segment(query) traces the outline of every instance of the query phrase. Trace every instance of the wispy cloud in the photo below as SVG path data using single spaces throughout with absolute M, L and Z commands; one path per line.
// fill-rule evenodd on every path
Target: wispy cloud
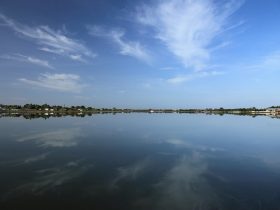
M 37 44 L 40 45 L 40 50 L 61 55 L 62 56 L 66 56 L 71 59 L 80 61 L 86 58 L 93 58 L 97 55 L 93 53 L 92 54 L 91 50 L 86 47 L 81 41 L 70 38 L 66 36 L 65 32 L 61 30 L 56 31 L 47 26 L 41 26 L 31 27 L 17 22 L 11 19 L 0 13 L 0 19 L 4 24 L 5 26 L 9 27 L 13 30 L 18 34 L 23 37 L 36 41 Z
M 65 92 L 69 92 L 78 93 L 82 91 L 82 90 L 86 85 L 80 83 L 80 77 L 79 75 L 71 74 L 52 74 L 46 73 L 40 75 L 37 80 L 31 80 L 24 78 L 20 78 L 19 81 L 20 81 L 27 84 L 39 87 Z
M 151 58 L 151 57 L 148 52 L 143 45 L 142 45 L 137 41 L 131 41 L 124 38 L 125 35 L 125 31 L 121 29 L 113 29 L 109 30 L 104 28 L 100 26 L 87 26 L 90 35 L 100 37 L 104 37 L 111 40 L 112 41 L 118 45 L 120 50 L 119 52 L 120 54 L 130 56 L 146 62 L 150 62 Z
M 180 75 L 167 79 L 167 82 L 171 84 L 179 84 L 190 81 L 196 79 L 210 76 L 214 76 L 223 75 L 224 73 L 225 72 L 215 71 L 201 71 L 197 72 L 185 75 Z
M 242 1 L 235 1 L 231 0 L 223 4 L 215 2 L 212 0 L 162 0 L 153 5 L 146 5 L 138 7 L 136 15 L 139 22 L 144 25 L 152 28 L 156 38 L 160 40 L 164 43 L 171 53 L 175 55 L 183 64 L 187 68 L 192 68 L 197 71 L 205 69 L 205 68 L 211 57 L 211 52 L 227 45 L 228 42 L 217 43 L 217 40 L 224 31 L 233 29 L 234 27 L 229 25 L 229 17 L 242 5 Z
M 258 63 L 257 61 L 255 64 L 247 66 L 247 69 L 260 70 L 264 71 L 275 70 L 280 70 L 280 51 L 276 51 L 276 52 L 271 53 L 268 55 L 261 57 L 263 58 L 258 59 Z
M 37 65 L 40 66 L 51 69 L 53 69 L 55 68 L 51 65 L 50 65 L 48 61 L 39 59 L 34 57 L 22 55 L 23 54 L 14 54 L 12 55 L 0 55 L 0 58 L 3 59 L 12 60 L 17 61 L 24 62 Z
M 178 69 L 177 68 L 169 66 L 164 67 L 160 68 L 160 70 L 169 71 L 174 70 Z

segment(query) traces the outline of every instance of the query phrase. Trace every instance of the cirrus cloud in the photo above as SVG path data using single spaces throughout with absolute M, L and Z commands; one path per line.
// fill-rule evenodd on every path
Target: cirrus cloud
M 42 74 L 36 79 L 38 80 L 32 80 L 24 78 L 20 78 L 19 81 L 34 86 L 55 90 L 63 92 L 67 92 L 80 93 L 86 85 L 80 83 L 80 77 L 79 75 L 71 74 L 54 74 L 44 73 L 46 74 Z
M 20 54 L 15 54 L 11 55 L 1 55 L 0 58 L 3 59 L 16 61 L 29 63 L 32 64 L 44 67 L 51 69 L 55 69 L 54 68 L 48 61 L 33 57 L 29 56 L 27 56 Z
M 253 65 L 247 65 L 246 68 L 247 69 L 257 70 L 266 71 L 280 70 L 280 51 L 275 51 L 259 58 Z
M 97 56 L 80 41 L 73 39 L 69 37 L 61 30 L 56 31 L 52 29 L 48 26 L 41 26 L 31 27 L 17 22 L 11 19 L 0 13 L 0 20 L 4 23 L 4 25 L 10 28 L 14 31 L 19 35 L 25 38 L 35 41 L 40 47 L 39 49 L 43 51 L 56 54 L 67 57 L 73 60 L 84 61 L 85 58 L 93 58 Z
M 130 56 L 135 58 L 149 63 L 151 61 L 151 57 L 147 50 L 145 48 L 140 42 L 136 41 L 131 41 L 127 40 L 124 38 L 125 34 L 125 31 L 121 29 L 113 29 L 109 30 L 104 28 L 104 27 L 93 25 L 95 26 L 89 26 L 87 27 L 90 35 L 98 37 L 102 37 L 110 39 L 113 42 L 118 45 L 119 49 L 119 53 L 122 55 Z
M 222 43 L 217 43 L 220 34 L 227 30 L 230 30 L 239 25 L 229 25 L 229 19 L 232 14 L 237 11 L 242 4 L 242 1 L 235 1 L 231 0 L 224 4 L 215 2 L 212 0 L 161 0 L 153 5 L 146 5 L 139 7 L 136 13 L 137 21 L 145 26 L 149 26 L 153 31 L 155 38 L 160 40 L 174 56 L 178 58 L 186 68 L 191 68 L 197 71 L 205 69 L 211 57 L 211 53 L 216 50 L 227 45 Z
M 174 77 L 167 79 L 167 82 L 171 84 L 179 84 L 190 81 L 195 79 L 207 77 L 212 76 L 217 76 L 225 74 L 223 73 L 225 72 L 217 71 L 199 71 L 201 72 L 197 72 L 185 75 L 178 75 Z

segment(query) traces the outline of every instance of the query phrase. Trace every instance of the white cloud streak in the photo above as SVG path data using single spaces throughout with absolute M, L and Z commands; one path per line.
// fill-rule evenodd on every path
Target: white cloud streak
M 258 58 L 259 62 L 253 65 L 249 66 L 246 67 L 249 69 L 265 71 L 276 70 L 280 70 L 280 51 L 277 51 L 263 57 L 259 59 Z
M 44 60 L 29 56 L 27 56 L 20 54 L 14 54 L 12 55 L 1 55 L 0 57 L 1 59 L 12 60 L 22 62 L 24 62 L 40 66 L 51 69 L 54 69 L 54 67 L 50 65 L 48 61 Z
M 176 68 L 174 67 L 166 66 L 168 67 L 163 67 L 159 69 L 162 70 L 167 71 L 176 70 Z
M 63 92 L 67 92 L 80 93 L 86 85 L 80 83 L 80 77 L 79 75 L 71 74 L 52 74 L 46 73 L 40 75 L 37 80 L 31 80 L 24 78 L 20 78 L 19 81 L 34 86 L 55 90 Z
M 125 31 L 120 29 L 107 30 L 102 27 L 98 26 L 87 26 L 90 35 L 100 37 L 104 37 L 109 39 L 118 45 L 119 49 L 120 49 L 119 53 L 123 55 L 130 56 L 146 62 L 150 62 L 151 58 L 151 57 L 145 47 L 141 45 L 138 41 L 129 41 L 124 38 L 125 34 Z
M 10 28 L 22 37 L 24 37 L 35 41 L 40 47 L 39 49 L 46 52 L 53 53 L 70 58 L 70 59 L 82 61 L 76 57 L 79 57 L 83 59 L 88 58 L 92 58 L 96 57 L 96 54 L 92 53 L 90 49 L 89 49 L 80 41 L 72 39 L 66 36 L 64 32 L 60 30 L 56 31 L 47 26 L 40 26 L 32 27 L 21 24 L 11 19 L 0 13 L 0 19 L 4 24 L 6 26 Z
M 229 17 L 242 6 L 242 1 L 235 1 L 231 0 L 223 4 L 214 3 L 214 0 L 161 0 L 153 5 L 145 5 L 141 7 L 138 7 L 136 15 L 138 21 L 145 26 L 150 26 L 155 34 L 155 37 L 164 43 L 170 52 L 180 60 L 186 68 L 191 68 L 197 71 L 204 70 L 211 57 L 212 49 L 218 49 L 227 45 L 217 43 L 217 40 L 222 33 L 235 27 L 229 26 Z
M 180 75 L 167 79 L 167 82 L 171 84 L 179 84 L 187 82 L 192 80 L 206 77 L 213 76 L 223 75 L 224 73 L 225 72 L 215 71 L 210 71 L 212 72 L 206 71 L 201 71 L 190 74 L 184 75 Z

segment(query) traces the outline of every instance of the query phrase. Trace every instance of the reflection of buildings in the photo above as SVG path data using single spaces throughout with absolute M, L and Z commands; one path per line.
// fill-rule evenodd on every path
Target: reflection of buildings
M 257 114 L 266 115 L 270 116 L 271 115 L 273 116 L 280 115 L 280 108 L 269 108 L 262 110 L 252 111 L 252 113 Z
M 280 115 L 280 108 L 271 108 L 267 109 L 268 113 L 269 111 L 271 115 Z

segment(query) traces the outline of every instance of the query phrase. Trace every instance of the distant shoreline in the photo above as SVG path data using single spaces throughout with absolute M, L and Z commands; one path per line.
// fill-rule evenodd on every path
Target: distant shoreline
M 222 115 L 227 114 L 236 115 L 259 116 L 266 116 L 280 118 L 280 106 L 274 106 L 267 108 L 263 108 L 259 109 L 254 107 L 250 108 L 239 108 L 231 109 L 221 108 L 191 109 L 131 109 L 109 108 L 99 108 L 80 106 L 73 106 L 69 107 L 63 106 L 52 106 L 47 104 L 39 105 L 35 104 L 15 105 L 0 105 L 0 117 L 11 116 L 22 116 L 26 118 L 37 118 L 41 117 L 46 118 L 51 117 L 74 116 L 79 116 L 81 117 L 86 116 L 90 116 L 96 114 L 105 114 L 110 113 L 114 114 L 121 113 L 188 113 L 193 114 L 198 113 L 211 114 Z

